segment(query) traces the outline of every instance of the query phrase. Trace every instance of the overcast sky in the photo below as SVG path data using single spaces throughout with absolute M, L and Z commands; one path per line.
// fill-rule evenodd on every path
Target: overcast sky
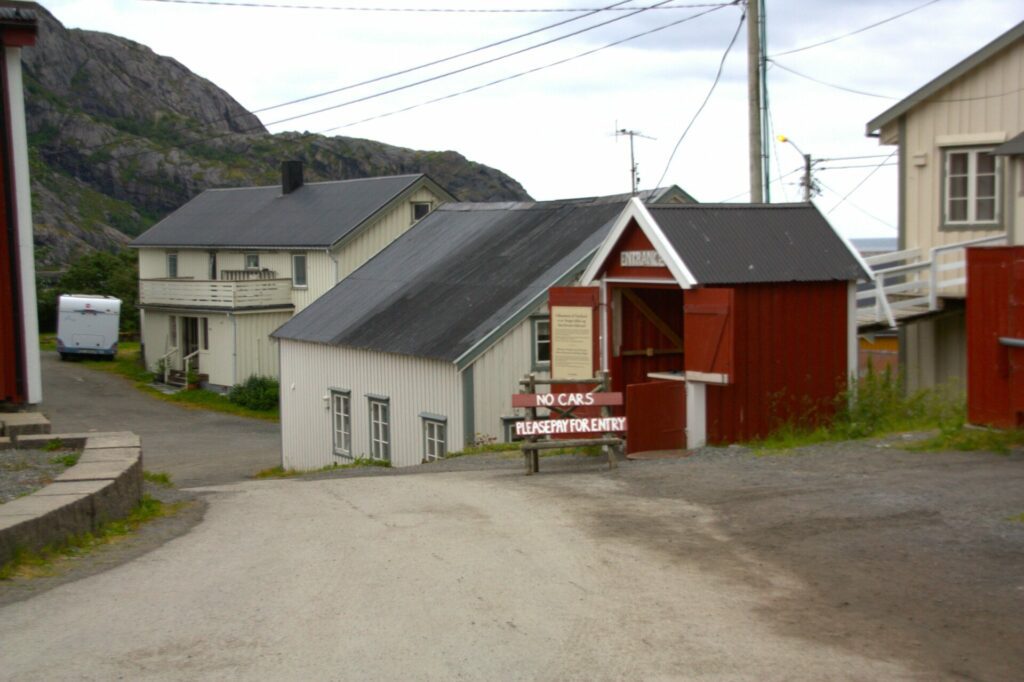
M 396 92 L 269 127 L 274 132 L 294 130 L 367 138 L 412 149 L 453 150 L 512 175 L 536 199 L 571 198 L 629 191 L 629 140 L 612 134 L 616 127 L 636 130 L 653 139 L 635 139 L 642 187 L 676 183 L 703 202 L 747 199 L 746 26 L 726 59 L 720 83 L 669 164 L 670 153 L 708 92 L 728 43 L 739 25 L 741 8 L 671 0 L 669 8 L 644 11 L 493 13 L 343 11 L 310 7 L 527 9 L 606 8 L 616 0 L 245 0 L 246 4 L 278 7 L 185 4 L 148 0 L 40 0 L 65 26 L 110 32 L 144 44 L 217 84 L 254 111 L 424 64 L 568 20 L 560 26 L 413 73 L 258 114 L 265 124 L 343 103 L 475 64 L 614 20 L 604 26 L 476 68 Z M 785 134 L 814 158 L 885 155 L 895 150 L 865 136 L 865 122 L 1024 19 L 1024 8 L 1017 0 L 938 0 L 891 22 L 821 46 L 786 55 L 780 53 L 848 33 L 926 4 L 927 0 L 767 0 L 767 52 L 778 57 L 768 71 L 771 118 L 775 134 Z M 876 157 L 820 162 L 822 193 L 814 202 L 849 237 L 896 237 L 896 168 Z M 771 201 L 799 200 L 800 155 L 791 145 L 775 143 L 770 154 L 773 181 Z M 567 59 L 689 17 L 695 17 L 646 36 L 466 94 L 371 121 L 359 122 Z M 637 9 L 658 4 L 658 0 L 634 0 L 618 6 Z M 797 76 L 782 67 L 815 79 L 872 95 L 849 92 Z M 863 181 L 844 203 L 839 201 Z

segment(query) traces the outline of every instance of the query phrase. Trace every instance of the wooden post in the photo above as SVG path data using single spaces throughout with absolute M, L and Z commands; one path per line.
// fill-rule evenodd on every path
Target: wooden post
M 523 450 L 526 475 L 531 475 L 539 470 L 539 455 L 537 450 L 526 447 Z M 532 394 L 536 392 L 536 383 L 535 374 L 529 373 L 522 385 L 521 392 Z M 536 407 L 533 406 L 526 409 L 526 415 L 525 420 L 529 422 L 536 419 Z M 526 436 L 527 443 L 532 443 L 537 440 L 537 436 L 533 435 Z
M 603 446 L 608 459 L 608 465 L 609 469 L 617 469 L 616 446 L 605 445 Z M 610 392 L 610 381 L 608 372 L 605 370 L 600 370 L 597 375 L 600 380 L 600 391 L 605 392 Z M 601 417 L 612 417 L 610 406 L 602 406 L 601 411 Z M 604 438 L 613 438 L 616 434 L 605 433 Z

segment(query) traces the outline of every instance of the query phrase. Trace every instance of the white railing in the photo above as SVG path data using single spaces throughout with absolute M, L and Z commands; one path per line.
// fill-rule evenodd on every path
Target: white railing
M 941 292 L 966 285 L 966 247 L 1006 243 L 1006 235 L 998 235 L 930 248 L 925 259 L 923 249 L 912 249 L 876 255 L 864 259 L 869 266 L 884 265 L 874 271 L 874 287 L 857 292 L 858 318 L 862 326 L 884 323 L 891 327 L 897 326 L 899 320 L 939 310 Z M 870 302 L 862 307 L 861 302 Z
M 233 309 L 237 308 L 282 306 L 291 305 L 291 279 L 263 279 L 234 281 L 214 280 L 150 279 L 140 280 L 140 305 L 153 305 Z
M 169 377 L 171 369 L 171 358 L 180 351 L 177 347 L 172 348 L 158 360 L 158 367 L 162 366 L 163 370 L 163 383 L 167 385 Z
M 193 358 L 196 360 L 196 365 L 195 369 L 198 374 L 199 368 L 200 370 L 199 363 L 200 350 L 197 350 L 184 357 L 182 362 L 184 371 L 186 375 L 186 386 L 188 383 L 188 376 L 190 372 L 190 365 Z

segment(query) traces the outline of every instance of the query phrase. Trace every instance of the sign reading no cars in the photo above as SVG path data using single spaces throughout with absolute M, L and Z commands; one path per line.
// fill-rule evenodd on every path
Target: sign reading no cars
M 583 433 L 602 433 L 627 432 L 626 417 L 595 417 L 589 418 L 555 419 L 521 421 L 516 423 L 516 436 L 522 436 L 557 435 Z
M 602 393 L 561 393 L 531 394 L 512 394 L 512 407 L 554 407 L 562 409 L 576 407 L 599 406 L 617 406 L 623 404 L 622 393 Z

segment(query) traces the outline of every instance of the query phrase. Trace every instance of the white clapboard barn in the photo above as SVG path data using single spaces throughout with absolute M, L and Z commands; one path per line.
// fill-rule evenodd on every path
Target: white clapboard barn
M 908 388 L 918 389 L 949 381 L 963 382 L 966 376 L 965 285 L 966 247 L 1024 242 L 1024 21 L 939 75 L 867 123 L 867 135 L 878 137 L 882 145 L 893 145 L 898 164 L 898 251 L 868 259 L 886 296 L 862 293 L 862 315 L 873 312 L 874 322 L 901 326 L 900 353 Z
M 527 371 L 545 377 L 550 357 L 550 339 L 546 309 L 548 287 L 575 282 L 628 200 L 623 196 L 582 200 L 495 204 L 445 204 L 273 334 L 281 350 L 281 404 L 283 467 L 308 470 L 360 458 L 385 459 L 395 466 L 414 465 L 464 448 L 477 440 L 506 440 L 520 415 L 510 407 L 510 397 Z
M 132 242 L 139 255 L 141 325 L 145 361 L 149 370 L 197 371 L 214 387 L 229 387 L 255 375 L 278 376 L 278 349 L 268 334 L 311 303 L 445 201 L 455 198 L 425 174 L 405 175 L 305 184 L 301 162 L 284 162 L 281 186 L 206 190 Z

